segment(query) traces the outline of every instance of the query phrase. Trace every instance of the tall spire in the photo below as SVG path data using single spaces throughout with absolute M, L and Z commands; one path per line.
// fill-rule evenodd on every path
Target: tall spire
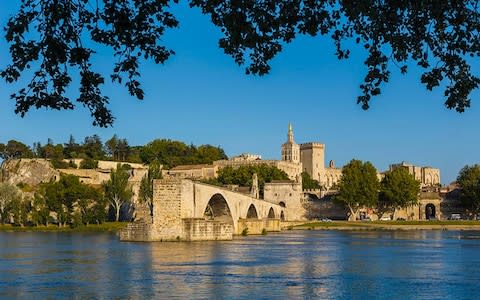
M 290 143 L 294 143 L 293 130 L 291 123 L 289 123 L 288 130 L 288 142 Z

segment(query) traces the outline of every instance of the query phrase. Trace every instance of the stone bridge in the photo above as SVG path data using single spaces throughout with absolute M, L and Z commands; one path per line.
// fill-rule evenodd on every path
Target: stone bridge
M 300 216 L 295 216 L 294 211 L 282 206 L 244 194 L 232 191 L 222 187 L 214 186 L 185 179 L 155 180 L 153 196 L 153 218 L 144 218 L 128 225 L 120 234 L 121 240 L 146 241 L 197 240 L 227 240 L 232 239 L 232 235 L 239 234 L 246 231 L 250 234 L 259 234 L 265 231 L 280 231 L 280 221 L 295 220 Z

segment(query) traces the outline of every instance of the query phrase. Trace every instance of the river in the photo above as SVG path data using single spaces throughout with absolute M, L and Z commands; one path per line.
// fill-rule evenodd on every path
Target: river
M 480 232 L 442 231 L 291 231 L 263 236 L 239 237 L 229 242 L 210 242 L 132 243 L 120 242 L 114 234 L 102 233 L 84 233 L 0 232 L 0 299 L 17 298 L 57 298 L 182 299 L 313 299 L 471 299 L 480 296 Z

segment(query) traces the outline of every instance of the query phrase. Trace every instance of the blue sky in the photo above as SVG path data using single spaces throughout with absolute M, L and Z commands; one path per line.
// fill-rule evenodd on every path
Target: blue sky
M 15 86 L 0 82 L 0 142 L 16 139 L 31 145 L 36 141 L 46 142 L 49 137 L 56 142 L 65 142 L 72 133 L 78 141 L 97 132 L 105 141 L 115 133 L 128 139 L 131 145 L 144 144 L 156 138 L 169 138 L 190 143 L 220 145 L 230 157 L 245 152 L 260 154 L 265 158 L 280 158 L 280 146 L 286 139 L 288 122 L 293 124 L 297 143 L 316 141 L 326 143 L 326 161 L 333 159 L 338 167 L 354 158 L 371 161 L 380 170 L 386 170 L 390 163 L 404 161 L 441 168 L 442 183 L 448 183 L 455 179 L 460 168 L 467 164 L 478 163 L 480 106 L 478 89 L 472 96 L 472 108 L 462 114 L 446 109 L 443 105 L 443 90 L 428 91 L 419 83 L 420 72 L 414 66 L 406 76 L 393 69 L 391 82 L 384 87 L 382 95 L 371 101 L 371 110 L 363 111 L 356 101 L 366 69 L 363 65 L 364 51 L 354 47 L 352 57 L 346 61 L 338 61 L 334 55 L 334 45 L 326 38 L 299 37 L 272 61 L 272 73 L 263 77 L 249 76 L 217 47 L 220 33 L 199 10 L 187 8 L 184 1 L 174 9 L 180 21 L 180 28 L 169 32 L 163 41 L 177 53 L 164 66 L 148 62 L 142 65 L 142 82 L 146 95 L 142 102 L 130 97 L 124 87 L 108 84 L 102 89 L 111 99 L 110 107 L 117 118 L 113 128 L 104 129 L 91 126 L 90 114 L 81 107 L 74 111 L 31 110 L 23 119 L 14 114 L 14 103 L 8 96 L 15 91 Z M 107 72 L 111 70 L 112 62 L 111 53 L 101 48 L 95 59 L 97 70 Z M 19 2 L 2 1 L 0 20 L 2 27 Z M 2 39 L 0 43 L 0 67 L 4 67 L 9 61 L 6 42 Z M 473 66 L 478 75 L 480 68 L 477 60 Z

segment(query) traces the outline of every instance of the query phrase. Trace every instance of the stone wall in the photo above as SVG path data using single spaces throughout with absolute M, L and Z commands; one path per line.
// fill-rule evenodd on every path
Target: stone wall
M 238 222 L 238 226 L 236 234 L 241 235 L 244 230 L 247 229 L 247 233 L 254 235 L 262 234 L 264 229 L 269 232 L 279 231 L 281 230 L 280 221 L 279 219 L 239 219 Z
M 426 218 L 427 206 L 432 205 L 435 209 L 435 219 L 443 219 L 441 208 L 442 199 L 421 199 L 419 202 L 419 219 L 422 220 L 426 220 Z
M 183 237 L 183 225 L 181 212 L 182 206 L 182 186 L 180 181 L 176 180 L 154 180 L 153 200 L 153 221 L 154 219 L 153 225 L 155 232 L 157 238 L 161 240 L 175 240 L 179 237 Z M 162 184 L 156 184 L 160 182 Z
M 336 168 L 325 168 L 324 173 L 320 175 L 320 184 L 329 190 L 335 185 L 338 184 L 341 178 L 342 174 L 342 169 Z
M 440 204 L 440 209 L 442 216 L 443 220 L 444 219 L 450 218 L 452 214 L 460 214 L 463 220 L 464 219 L 473 219 L 476 215 L 468 212 L 462 204 L 460 200 L 458 199 L 451 199 L 447 198 L 445 199 Z
M 134 222 L 128 224 L 126 228 L 119 231 L 119 237 L 121 241 L 151 241 L 153 240 L 151 223 L 148 222 L 142 219 L 138 221 Z
M 218 166 L 212 165 L 208 165 L 204 164 L 202 165 L 184 165 L 178 166 L 169 170 L 162 170 L 162 176 L 165 178 L 169 177 L 173 178 L 186 179 L 186 178 L 191 179 L 206 179 L 217 178 Z
M 277 182 L 265 183 L 264 190 L 264 200 L 268 202 L 276 204 L 289 209 L 287 213 L 285 211 L 287 219 L 305 219 L 305 211 L 302 203 L 303 193 L 301 183 L 295 182 L 285 182 Z
M 104 182 L 108 181 L 110 178 L 110 170 L 102 172 L 95 169 L 59 169 L 59 173 L 60 172 L 64 174 L 73 175 L 79 177 L 80 182 L 91 185 L 100 185 Z
M 304 205 L 306 212 L 307 212 L 306 216 L 308 220 L 327 218 L 334 220 L 345 220 L 347 215 L 347 210 L 341 205 L 334 202 L 331 197 L 327 196 L 322 198 L 312 197 L 308 197 Z
M 184 235 L 181 238 L 187 241 L 195 241 L 218 240 L 232 240 L 232 234 L 233 228 L 231 224 L 223 223 L 222 222 L 206 220 L 201 218 L 187 218 L 189 219 L 183 219 L 184 230 L 183 228 Z

